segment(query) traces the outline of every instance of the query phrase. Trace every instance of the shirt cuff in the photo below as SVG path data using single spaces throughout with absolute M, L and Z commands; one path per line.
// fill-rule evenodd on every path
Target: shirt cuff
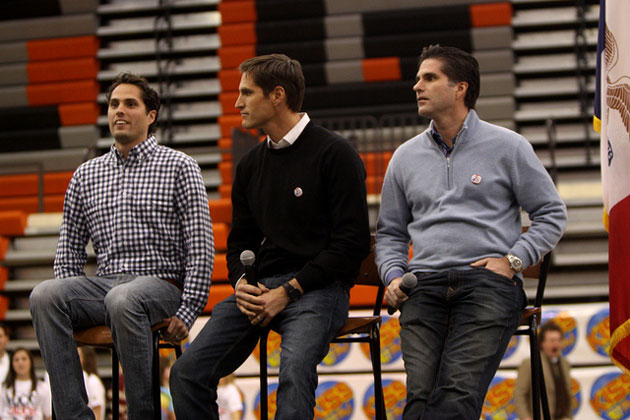
M 386 275 L 385 281 L 386 285 L 389 285 L 391 281 L 395 278 L 400 277 L 404 274 L 403 270 L 399 268 L 392 268 Z

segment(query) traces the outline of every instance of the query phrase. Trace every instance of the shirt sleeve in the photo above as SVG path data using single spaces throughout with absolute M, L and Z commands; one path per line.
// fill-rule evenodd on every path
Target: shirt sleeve
M 256 256 L 264 236 L 263 232 L 259 228 L 247 200 L 246 187 L 244 184 L 249 177 L 246 173 L 247 169 L 248 156 L 246 156 L 238 163 L 232 189 L 231 197 L 233 210 L 232 219 L 232 226 L 228 238 L 228 251 L 226 256 L 228 268 L 228 273 L 231 284 L 234 288 L 236 284 L 244 274 L 244 268 L 240 261 L 240 253 L 243 250 L 252 250 Z
M 214 259 L 214 247 L 211 221 L 207 194 L 198 164 L 191 159 L 183 165 L 178 177 L 176 199 L 183 235 L 185 258 L 185 274 L 182 297 L 182 303 L 175 316 L 184 322 L 189 329 L 204 308 L 208 298 Z
M 81 195 L 81 167 L 73 175 L 65 195 L 63 210 L 63 217 L 56 252 L 54 264 L 54 270 L 55 278 L 64 278 L 84 275 L 84 269 L 87 259 L 87 253 L 86 248 L 89 238 L 84 208 Z
M 381 278 L 386 286 L 394 278 L 407 271 L 409 252 L 410 237 L 408 231 L 408 225 L 413 218 L 400 180 L 398 175 L 396 153 L 391 160 L 386 172 L 381 195 L 381 201 L 377 225 L 375 249 L 375 260 Z
M 37 391 L 39 395 L 39 400 L 40 408 L 46 419 L 52 416 L 51 393 L 49 385 L 41 381 L 39 381 L 37 385 Z
M 523 262 L 523 266 L 527 267 L 535 264 L 542 259 L 543 255 L 554 247 L 560 239 L 567 224 L 567 212 L 566 207 L 547 171 L 536 155 L 531 145 L 526 140 L 517 147 L 513 160 L 512 171 L 514 193 L 517 201 L 528 214 L 531 221 L 531 226 L 510 249 L 510 253 L 519 257 Z

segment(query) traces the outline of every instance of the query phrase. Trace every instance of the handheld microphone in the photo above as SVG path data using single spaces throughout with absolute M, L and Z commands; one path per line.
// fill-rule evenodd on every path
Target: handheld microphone
M 254 252 L 250 250 L 244 250 L 240 255 L 240 260 L 245 269 L 245 276 L 249 285 L 257 286 L 256 273 L 255 274 L 254 263 L 256 258 Z
M 412 273 L 405 273 L 402 277 L 401 285 L 400 286 L 400 290 L 404 293 L 408 295 L 412 289 L 416 286 L 417 282 L 416 276 Z M 387 311 L 389 315 L 393 315 L 399 308 L 393 306 L 389 306 Z

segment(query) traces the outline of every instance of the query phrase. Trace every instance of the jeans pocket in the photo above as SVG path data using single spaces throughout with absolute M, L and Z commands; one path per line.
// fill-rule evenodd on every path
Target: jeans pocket
M 518 282 L 513 278 L 511 278 L 495 272 L 487 268 L 483 267 L 479 267 L 479 269 L 491 275 L 496 278 L 508 283 L 511 285 L 516 286 L 518 285 Z

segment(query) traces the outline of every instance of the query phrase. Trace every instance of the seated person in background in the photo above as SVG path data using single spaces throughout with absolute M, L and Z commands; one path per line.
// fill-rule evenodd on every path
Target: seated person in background
M 539 340 L 543 372 L 551 417 L 555 420 L 572 420 L 573 414 L 570 373 L 570 364 L 562 355 L 563 330 L 556 324 L 550 321 L 542 326 L 539 333 Z M 529 420 L 533 418 L 531 389 L 531 359 L 526 359 L 520 365 L 514 391 L 514 400 L 516 412 L 520 420 Z
M 236 107 L 240 110 L 244 129 L 261 128 L 267 135 L 267 140 L 254 146 L 238 163 L 232 190 L 233 217 L 228 242 L 227 260 L 230 279 L 236 293 L 214 306 L 212 316 L 184 354 L 175 362 L 171 375 L 171 389 L 177 418 L 189 420 L 218 419 L 217 388 L 219 379 L 235 371 L 252 353 L 265 327 L 269 326 L 281 335 L 281 353 L 276 420 L 312 419 L 314 415 L 315 395 L 318 379 L 316 368 L 329 351 L 329 344 L 348 317 L 349 290 L 370 247 L 370 241 L 365 182 L 365 170 L 358 154 L 345 139 L 311 121 L 306 113 L 300 113 L 305 87 L 305 82 L 300 63 L 280 53 L 248 59 L 240 65 L 241 77 Z M 256 253 L 255 271 L 259 282 L 249 285 L 239 258 L 245 249 Z
M 99 325 L 109 326 L 124 375 L 129 419 L 145 420 L 153 417 L 154 407 L 152 389 L 152 326 L 167 319 L 169 323 L 164 339 L 176 341 L 184 339 L 193 323 L 207 303 L 213 262 L 213 241 L 207 194 L 199 166 L 194 159 L 180 152 L 160 145 L 152 134 L 157 120 L 160 103 L 159 97 L 144 78 L 125 73 L 118 76 L 110 87 L 107 95 L 109 128 L 115 140 L 109 152 L 84 163 L 75 171 L 65 196 L 62 221 L 54 264 L 55 279 L 39 283 L 29 296 L 33 323 L 44 363 L 49 374 L 56 419 L 61 420 L 82 420 L 95 418 L 89 407 L 73 331 Z M 83 272 L 87 257 L 86 246 L 91 240 L 96 256 L 98 269 L 95 276 L 88 276 Z
M 169 387 L 169 382 L 171 366 L 171 360 L 165 357 L 159 357 L 160 383 L 161 411 L 161 420 L 175 420 L 175 416 L 173 407 L 172 398 Z
M 85 384 L 88 397 L 88 406 L 94 412 L 95 420 L 105 420 L 105 408 L 106 404 L 105 389 L 97 371 L 96 355 L 94 347 L 84 346 L 78 348 L 78 352 L 83 370 Z
M 9 355 L 6 350 L 7 346 L 9 342 L 9 334 L 6 325 L 0 322 L 0 384 L 6 379 L 7 374 L 9 370 L 10 363 L 10 359 Z
M 220 379 L 217 390 L 217 403 L 219 411 L 219 420 L 239 420 L 242 418 L 243 410 L 243 398 L 239 389 L 234 382 L 235 376 L 233 373 Z
M 52 415 L 50 392 L 49 386 L 36 377 L 32 354 L 24 348 L 18 348 L 12 355 L 9 371 L 0 388 L 0 420 L 50 420 Z

